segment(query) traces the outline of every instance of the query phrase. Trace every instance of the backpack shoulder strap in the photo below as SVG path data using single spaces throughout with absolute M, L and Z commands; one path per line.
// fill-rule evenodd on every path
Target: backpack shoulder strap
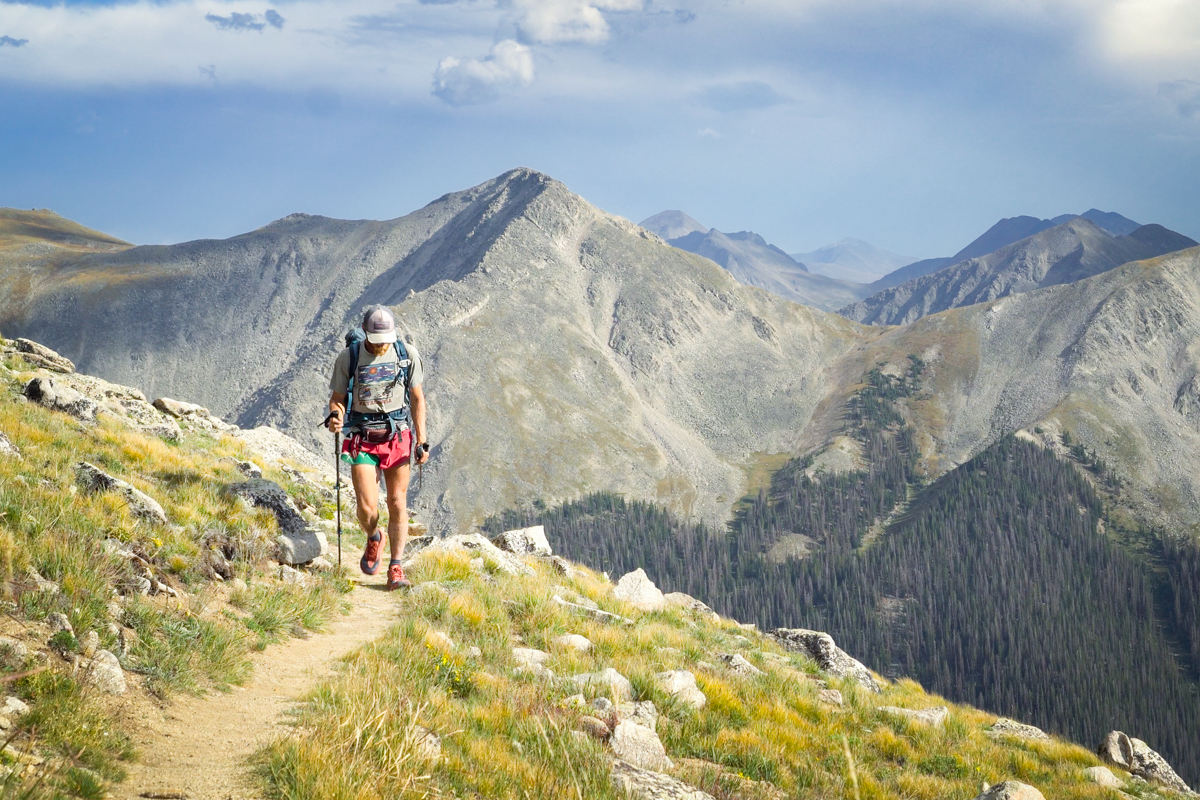
M 348 384 L 347 389 L 348 405 L 352 405 L 354 397 L 353 393 L 356 373 L 359 357 L 359 344 L 355 344 L 348 347 L 349 353 L 348 376 Z

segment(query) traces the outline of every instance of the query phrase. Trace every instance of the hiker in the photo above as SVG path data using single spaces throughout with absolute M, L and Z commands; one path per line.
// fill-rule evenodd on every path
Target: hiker
M 414 454 L 416 465 L 424 464 L 429 458 L 425 421 L 425 403 L 421 387 L 423 376 L 421 358 L 416 348 L 397 339 L 394 314 L 383 304 L 368 307 L 361 322 L 365 340 L 352 343 L 337 356 L 330 385 L 328 429 L 333 433 L 346 430 L 341 459 L 351 465 L 352 482 L 357 500 L 357 517 L 368 541 L 359 565 L 365 574 L 376 575 L 381 563 L 382 535 L 379 531 L 378 488 L 380 471 L 386 482 L 390 555 L 386 588 L 392 590 L 411 586 L 400 565 L 408 535 L 407 491 Z M 347 415 L 347 397 L 351 390 L 354 396 Z

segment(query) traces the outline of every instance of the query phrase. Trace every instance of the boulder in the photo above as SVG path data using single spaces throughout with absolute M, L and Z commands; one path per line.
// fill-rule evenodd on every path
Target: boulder
M 660 610 L 666 607 L 667 603 L 663 594 L 648 577 L 641 567 L 634 571 L 626 574 L 620 578 L 612 592 L 613 598 L 626 602 L 643 611 L 650 612 Z
M 992 737 L 1005 736 L 1028 740 L 1048 740 L 1050 736 L 1040 729 L 1034 726 L 1018 722 L 1008 718 L 999 718 L 988 732 Z
M 635 722 L 651 730 L 656 731 L 658 715 L 658 711 L 654 703 L 650 701 L 642 701 L 640 702 L 630 702 L 622 703 L 617 706 L 617 712 L 620 719 Z
M 605 722 L 593 716 L 585 715 L 579 718 L 580 727 L 587 733 L 594 738 L 603 741 L 607 741 L 611 734 L 611 730 Z
M 514 669 L 514 674 L 530 674 L 535 677 L 547 680 L 553 680 L 555 676 L 553 671 L 544 665 L 550 658 L 550 653 L 532 648 L 517 647 L 511 650 L 517 665 Z
M 1101 766 L 1086 768 L 1083 773 L 1088 780 L 1105 788 L 1122 789 L 1124 784 L 1112 771 L 1105 767 Z
M 252 479 L 261 478 L 263 475 L 262 468 L 250 461 L 243 461 L 239 460 L 235 462 L 238 470 L 245 476 Z
M 613 698 L 618 702 L 632 700 L 633 695 L 631 683 L 627 678 L 613 668 L 609 667 L 599 672 L 578 674 L 571 679 L 579 689 L 586 690 L 590 688 L 594 690 L 606 688 L 610 690 Z
M 21 455 L 19 450 L 4 433 L 0 430 L 0 456 L 20 459 Z
M 707 697 L 697 686 L 695 675 L 691 672 L 686 670 L 674 670 L 655 674 L 655 680 L 664 691 L 675 697 L 685 704 L 697 709 L 703 708 L 707 702 Z
M 26 398 L 47 408 L 65 413 L 83 422 L 94 423 L 99 407 L 96 402 L 75 390 L 48 377 L 38 377 L 31 380 L 24 388 L 23 393 Z
M 712 795 L 670 776 L 657 771 L 642 768 L 621 759 L 615 759 L 613 765 L 612 784 L 620 795 L 641 800 L 715 800 Z
M 614 755 L 622 760 L 644 769 L 661 771 L 673 767 L 657 734 L 650 728 L 629 720 L 623 720 L 617 724 L 613 730 L 608 743 Z
M 777 628 L 766 633 L 788 650 L 802 653 L 815 660 L 821 669 L 834 677 L 845 678 L 852 678 L 871 691 L 878 692 L 882 690 L 882 685 L 864 665 L 838 648 L 829 634 L 813 630 Z
M 1159 784 L 1176 791 L 1187 793 L 1191 791 L 1187 784 L 1179 777 L 1165 759 L 1141 740 L 1130 737 L 1119 731 L 1112 731 L 1105 737 L 1097 751 L 1102 759 L 1122 768 L 1134 775 Z
M 818 700 L 823 703 L 835 706 L 842 706 L 844 702 L 841 691 L 832 689 L 823 689 L 818 692 Z
M 1046 800 L 1041 792 L 1034 787 L 1014 780 L 1008 780 L 986 789 L 977 796 L 974 800 Z
M 949 713 L 948 707 L 940 706 L 917 710 L 888 706 L 880 706 L 879 710 L 893 716 L 906 718 L 913 723 L 938 727 L 943 725 Z
M 541 557 L 550 557 L 553 553 L 544 531 L 544 526 L 538 525 L 527 528 L 511 530 L 501 533 L 491 540 L 495 545 L 503 550 L 519 555 L 529 555 Z
M 184 419 L 195 416 L 207 417 L 212 415 L 209 409 L 196 404 L 180 401 L 165 397 L 161 397 L 153 401 L 153 406 L 161 412 L 177 419 Z
M 550 600 L 566 609 L 601 622 L 632 624 L 630 619 L 595 608 L 565 600 L 558 594 L 553 594 Z
M 282 583 L 304 587 L 308 585 L 308 577 L 302 572 L 286 564 L 280 564 L 277 577 Z
M 41 344 L 24 338 L 16 338 L 15 343 L 17 352 L 21 354 L 22 358 L 33 365 L 64 374 L 72 374 L 75 370 L 75 365 L 68 359 L 62 356 L 52 349 Z
M 690 611 L 711 615 L 715 613 L 706 604 L 683 592 L 673 592 L 662 595 L 668 607 L 677 608 L 681 608 Z
M 580 652 L 589 652 L 593 647 L 593 643 L 584 636 L 576 634 L 565 634 L 557 637 L 553 640 L 553 644 L 558 647 L 565 650 L 572 650 Z
M 467 533 L 433 540 L 411 559 L 405 562 L 405 568 L 427 554 L 442 552 L 464 552 L 473 558 L 479 557 L 494 564 L 498 570 L 508 575 L 533 574 L 534 570 L 515 555 L 501 550 L 479 533 Z
M 99 650 L 88 666 L 88 677 L 91 685 L 104 693 L 118 695 L 123 694 L 126 690 L 126 683 L 123 671 L 116 656 L 107 650 Z
M 281 564 L 294 565 L 306 563 L 322 555 L 323 538 L 317 530 L 309 526 L 283 488 L 271 481 L 259 478 L 230 485 L 228 491 L 253 506 L 266 508 L 273 512 L 278 522 L 281 532 L 277 540 L 277 557 Z
M 733 673 L 740 676 L 762 676 L 764 672 L 756 667 L 744 657 L 739 654 L 719 654 L 719 658 L 729 669 Z
M 76 481 L 80 488 L 88 492 L 113 491 L 122 495 L 134 515 L 150 522 L 164 525 L 168 523 L 167 515 L 159 503 L 127 482 L 113 477 L 89 462 L 79 462 L 76 466 Z

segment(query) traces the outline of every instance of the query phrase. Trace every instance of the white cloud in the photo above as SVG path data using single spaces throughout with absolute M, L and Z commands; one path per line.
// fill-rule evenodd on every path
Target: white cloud
M 460 59 L 449 56 L 440 62 L 434 75 L 433 94 L 449 104 L 458 106 L 482 103 L 497 98 L 503 89 L 531 83 L 535 74 L 532 54 L 529 48 L 512 40 L 505 40 L 496 44 L 490 54 L 481 59 Z
M 522 13 L 517 25 L 522 38 L 530 42 L 543 43 L 555 43 L 578 42 L 594 44 L 605 41 L 609 35 L 609 25 L 602 11 L 636 11 L 642 8 L 642 0 L 514 0 L 514 7 Z

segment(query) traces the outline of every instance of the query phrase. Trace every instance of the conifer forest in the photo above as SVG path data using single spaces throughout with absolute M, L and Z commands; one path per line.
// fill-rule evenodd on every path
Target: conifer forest
M 866 468 L 835 475 L 812 469 L 812 458 L 794 459 L 773 475 L 770 488 L 744 500 L 726 531 L 682 522 L 653 504 L 597 493 L 552 509 L 541 505 L 488 520 L 488 530 L 542 523 L 557 553 L 617 576 L 641 566 L 663 591 L 685 591 L 721 613 L 764 627 L 798 627 L 828 631 L 842 648 L 888 678 L 913 677 L 930 691 L 1041 727 L 1093 747 L 1114 728 L 1148 741 L 1194 786 L 1200 776 L 1200 546 L 1166 531 L 1118 525 L 1106 511 L 1119 494 L 1119 486 L 1095 457 L 1064 434 L 1067 456 L 1023 438 L 1005 437 L 930 484 L 920 478 L 916 450 L 899 401 L 920 393 L 923 364 L 913 357 L 906 374 L 893 377 L 875 369 L 845 408 L 845 430 L 862 444 Z M 772 551 L 779 543 L 800 542 L 799 550 Z

